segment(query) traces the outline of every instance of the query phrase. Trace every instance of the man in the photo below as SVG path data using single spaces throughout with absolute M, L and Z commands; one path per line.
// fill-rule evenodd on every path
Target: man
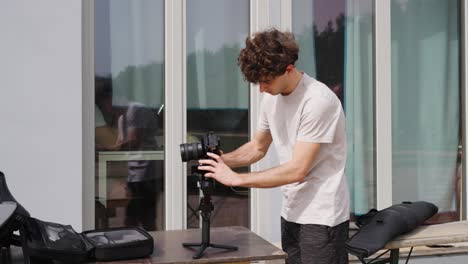
M 261 92 L 265 92 L 261 106 L 258 128 L 253 140 L 230 153 L 219 156 L 212 153 L 207 154 L 214 160 L 203 159 L 199 161 L 199 169 L 207 171 L 205 176 L 212 178 L 228 186 L 239 186 L 265 188 L 282 186 L 283 196 L 281 219 L 282 248 L 288 255 L 287 263 L 328 264 L 349 263 L 344 244 L 348 236 L 349 214 L 349 194 L 344 172 L 346 157 L 345 119 L 341 103 L 334 93 L 325 85 L 296 69 L 294 65 L 298 57 L 299 49 L 292 33 L 286 33 L 273 29 L 255 34 L 246 40 L 246 46 L 240 53 L 238 62 L 246 80 L 259 85 Z M 273 141 L 279 154 L 280 165 L 264 171 L 238 174 L 229 168 L 246 166 L 256 162 L 263 158 Z
M 125 224 L 127 226 L 137 226 L 141 224 L 145 230 L 150 231 L 156 230 L 156 212 L 157 196 L 161 193 L 162 183 L 162 164 L 154 160 L 132 160 L 128 162 L 128 170 L 127 185 L 130 195 L 130 199 L 127 206 Z M 119 135 L 118 140 L 124 149 L 136 151 L 135 155 L 139 155 L 138 151 L 157 150 L 156 133 L 158 128 L 157 121 L 157 115 L 154 110 L 140 103 L 134 102 L 130 102 L 126 113 L 120 116 L 118 121 L 119 125 Z

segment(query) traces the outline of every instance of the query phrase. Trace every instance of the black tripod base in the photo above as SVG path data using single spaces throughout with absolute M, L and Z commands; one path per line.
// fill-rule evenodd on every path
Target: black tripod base
M 183 243 L 183 246 L 186 247 L 199 247 L 199 249 L 197 253 L 193 256 L 193 259 L 197 259 L 201 258 L 204 254 L 204 251 L 209 247 L 220 249 L 231 250 L 236 251 L 234 250 L 238 250 L 238 247 L 234 246 L 222 245 L 218 244 L 206 243 Z

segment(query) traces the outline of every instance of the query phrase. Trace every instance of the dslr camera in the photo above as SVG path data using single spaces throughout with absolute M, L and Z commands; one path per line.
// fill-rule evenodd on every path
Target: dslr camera
M 209 132 L 203 136 L 201 142 L 191 143 L 180 144 L 180 149 L 182 161 L 187 162 L 191 160 L 206 159 L 212 159 L 206 154 L 209 152 L 219 155 L 221 154 L 220 149 L 220 138 L 213 132 Z
M 220 138 L 213 132 L 209 132 L 203 136 L 201 142 L 180 144 L 180 148 L 181 156 L 183 162 L 187 162 L 192 160 L 207 159 L 213 159 L 206 154 L 209 152 L 214 153 L 220 156 Z M 198 165 L 191 165 L 191 176 L 198 176 L 198 187 L 203 191 L 204 195 L 210 196 L 213 191 L 214 180 L 205 178 L 205 171 L 198 170 Z

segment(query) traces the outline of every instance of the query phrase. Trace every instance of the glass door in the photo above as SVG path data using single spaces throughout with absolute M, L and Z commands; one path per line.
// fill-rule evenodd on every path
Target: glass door
M 165 179 L 164 160 L 164 0 L 141 0 L 137 1 L 115 0 L 98 0 L 94 2 L 95 18 L 95 135 L 95 228 L 130 226 L 140 226 L 148 230 L 164 230 L 165 211 L 164 206 L 164 183 Z
M 391 0 L 391 46 L 392 50 L 391 67 L 392 97 L 392 139 L 393 203 L 422 200 L 434 203 L 439 207 L 439 213 L 429 221 L 439 223 L 460 220 L 461 190 L 461 147 L 462 139 L 460 115 L 461 109 L 460 80 L 460 49 L 459 0 L 440 1 L 432 0 Z

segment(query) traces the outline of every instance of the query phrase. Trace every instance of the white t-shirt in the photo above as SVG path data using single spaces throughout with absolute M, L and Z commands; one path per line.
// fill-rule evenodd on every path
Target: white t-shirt
M 275 146 L 278 152 L 280 163 L 284 164 L 291 160 L 296 141 L 321 143 L 320 151 L 310 168 L 304 182 L 285 185 L 281 187 L 284 195 L 281 216 L 288 221 L 303 224 L 319 224 L 333 227 L 349 219 L 349 192 L 344 172 L 347 152 L 345 126 L 345 116 L 340 102 L 336 95 L 324 84 L 310 77 L 304 73 L 296 89 L 290 94 L 286 96 L 265 94 L 262 100 L 258 128 L 262 131 L 270 131 Z

